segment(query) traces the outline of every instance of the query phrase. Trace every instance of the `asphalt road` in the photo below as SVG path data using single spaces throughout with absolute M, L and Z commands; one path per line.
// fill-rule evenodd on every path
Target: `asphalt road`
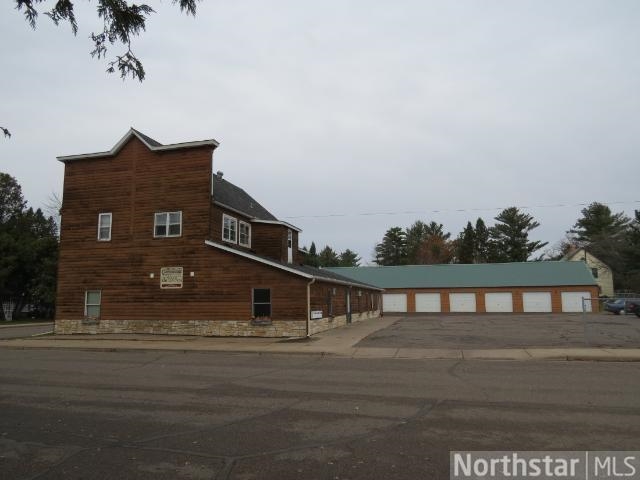
M 0 324 L 0 339 L 6 339 L 27 337 L 53 332 L 54 326 L 53 322 L 48 325 L 36 325 L 14 326 L 6 327 Z
M 275 355 L 161 352 L 106 352 L 0 349 L 0 477 L 15 479 L 279 479 L 352 479 L 380 480 L 448 479 L 449 450 L 637 450 L 640 433 L 640 363 L 437 361 L 332 358 L 310 355 Z
M 358 347 L 409 348 L 458 348 L 462 349 L 546 347 L 599 347 L 612 348 L 617 347 L 636 348 L 640 347 L 640 319 L 634 315 L 595 314 L 575 314 L 439 314 L 411 315 L 403 318 L 389 327 L 379 330 L 360 341 Z

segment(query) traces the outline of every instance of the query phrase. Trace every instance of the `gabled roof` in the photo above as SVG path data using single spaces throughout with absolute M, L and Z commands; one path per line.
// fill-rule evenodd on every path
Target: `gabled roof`
M 130 129 L 114 146 L 111 150 L 104 152 L 100 152 L 84 154 L 64 156 L 58 156 L 57 159 L 63 163 L 71 161 L 98 158 L 110 157 L 115 156 L 130 139 L 134 137 L 138 138 L 143 144 L 152 151 L 168 151 L 180 149 L 193 148 L 205 146 L 210 146 L 214 149 L 220 144 L 215 140 L 211 139 L 207 140 L 187 142 L 174 144 L 164 145 L 148 136 L 141 133 L 133 128 Z
M 336 273 L 323 269 L 319 269 L 312 267 L 283 263 L 270 258 L 263 257 L 252 253 L 236 249 L 223 244 L 207 240 L 205 243 L 208 246 L 266 265 L 285 271 L 310 280 L 314 279 L 331 283 L 358 287 L 377 290 L 382 290 L 382 289 L 367 283 L 351 279 Z
M 249 218 L 252 223 L 259 223 L 283 225 L 299 232 L 302 230 L 291 224 L 279 220 L 244 190 L 221 177 L 221 175 L 213 175 L 212 192 L 214 203 L 222 207 L 237 213 L 244 215 Z
M 610 269 L 610 267 L 593 254 L 587 249 L 583 247 L 579 247 L 571 250 L 566 253 L 561 259 L 561 261 L 581 261 L 586 262 L 590 264 L 594 264 L 601 268 Z
M 220 204 L 245 215 L 249 218 L 272 221 L 277 221 L 277 218 L 267 210 L 245 191 L 241 188 L 227 181 L 219 175 L 214 175 L 213 178 L 212 192 L 214 201 Z
M 337 267 L 328 269 L 356 281 L 366 282 L 382 288 L 472 288 L 495 287 L 515 287 L 590 286 L 597 285 L 586 265 L 582 262 L 546 261 L 544 262 L 522 262 L 491 264 L 458 264 L 360 267 Z

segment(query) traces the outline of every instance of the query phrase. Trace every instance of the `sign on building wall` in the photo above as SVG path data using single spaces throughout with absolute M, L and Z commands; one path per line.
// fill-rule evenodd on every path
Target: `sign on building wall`
M 319 311 L 311 311 L 311 319 L 322 319 L 323 317 L 323 311 L 321 310 L 317 310 Z
M 160 285 L 161 289 L 177 289 L 182 288 L 183 284 L 183 267 L 162 267 L 160 273 Z

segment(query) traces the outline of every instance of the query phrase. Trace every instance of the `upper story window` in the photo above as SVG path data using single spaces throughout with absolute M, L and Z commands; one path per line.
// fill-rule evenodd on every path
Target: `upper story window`
M 239 243 L 241 246 L 250 247 L 251 245 L 251 225 L 245 222 L 241 221 L 239 223 Z
M 154 237 L 177 237 L 181 236 L 182 218 L 182 214 L 181 210 L 176 212 L 167 212 L 155 213 L 154 220 Z
M 98 241 L 110 241 L 111 239 L 112 215 L 112 213 L 100 213 L 98 220 Z
M 227 242 L 237 243 L 237 226 L 238 222 L 236 218 L 223 214 L 223 226 L 222 239 Z
M 596 268 L 591 268 L 591 270 L 593 277 L 597 279 L 598 277 L 598 269 Z

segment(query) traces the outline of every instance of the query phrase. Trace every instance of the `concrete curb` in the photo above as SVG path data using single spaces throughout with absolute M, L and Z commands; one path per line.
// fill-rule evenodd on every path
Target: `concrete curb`
M 611 362 L 640 362 L 640 349 L 562 348 L 508 349 L 432 349 L 339 347 L 327 348 L 312 343 L 298 344 L 268 343 L 261 345 L 246 345 L 208 342 L 204 339 L 199 341 L 168 341 L 84 339 L 31 339 L 13 339 L 0 341 L 0 348 L 17 349 L 31 349 L 97 351 L 109 352 L 126 351 L 160 351 L 213 353 L 220 352 L 239 354 L 273 354 L 329 356 L 358 359 L 434 360 L 493 361 L 588 361 Z

